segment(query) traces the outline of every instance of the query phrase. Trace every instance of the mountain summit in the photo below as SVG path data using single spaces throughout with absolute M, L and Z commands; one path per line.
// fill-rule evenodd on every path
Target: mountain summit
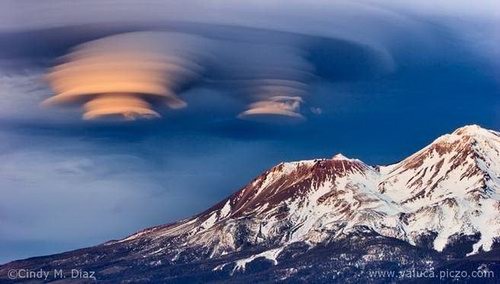
M 121 240 L 109 242 L 95 247 L 57 255 L 14 262 L 0 268 L 0 279 L 7 269 L 25 267 L 61 267 L 70 266 L 97 269 L 99 276 L 112 282 L 122 279 L 121 270 L 137 271 L 135 277 L 166 282 L 218 280 L 232 280 L 273 281 L 279 279 L 304 280 L 322 282 L 323 277 L 330 277 L 332 267 L 369 266 L 375 263 L 394 266 L 397 261 L 397 268 L 430 266 L 437 269 L 451 259 L 465 259 L 497 249 L 500 233 L 500 133 L 473 125 L 460 128 L 452 133 L 440 137 L 424 148 L 398 163 L 386 166 L 372 167 L 356 159 L 348 159 L 340 153 L 331 158 L 282 163 L 264 172 L 240 190 L 199 215 L 171 224 L 149 228 Z M 338 279 L 349 281 L 351 273 L 358 273 L 355 279 L 363 279 L 361 272 L 352 267 L 353 271 L 337 274 Z M 306 259 L 318 264 L 313 267 L 305 264 Z
M 480 128 L 476 125 L 461 127 L 452 133 L 440 137 L 428 146 L 399 163 L 382 169 L 384 178 L 379 185 L 379 190 L 392 200 L 400 205 L 407 224 L 405 231 L 410 234 L 407 240 L 415 244 L 416 238 L 424 232 L 437 235 L 432 246 L 437 250 L 443 250 L 452 236 L 457 235 L 480 235 L 480 239 L 474 246 L 472 253 L 477 252 L 481 248 L 485 250 L 490 250 L 494 239 L 500 236 L 499 202 L 500 170 L 500 133 Z

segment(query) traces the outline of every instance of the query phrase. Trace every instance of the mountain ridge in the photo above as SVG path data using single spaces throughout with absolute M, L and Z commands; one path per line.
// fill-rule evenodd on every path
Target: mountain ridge
M 378 167 L 379 177 L 375 168 L 367 165 L 360 160 L 347 158 L 339 153 L 331 159 L 318 159 L 281 163 L 269 169 L 252 181 L 249 185 L 205 212 L 205 216 L 201 213 L 196 219 L 188 218 L 188 222 L 192 222 L 198 218 L 205 219 L 199 225 L 205 229 L 225 220 L 229 217 L 238 218 L 245 215 L 245 210 L 254 209 L 267 210 L 262 206 L 266 205 L 273 209 L 283 200 L 294 198 L 294 194 L 307 195 L 304 191 L 310 191 L 315 185 L 335 182 L 335 179 L 344 177 L 347 173 L 353 175 L 359 175 L 378 184 L 378 191 L 372 191 L 366 192 L 356 198 L 363 198 L 373 202 L 375 195 L 381 202 L 378 207 L 388 207 L 375 213 L 382 214 L 393 211 L 403 214 L 415 213 L 410 209 L 404 210 L 400 206 L 417 201 L 423 193 L 419 192 L 407 196 L 406 200 L 402 200 L 397 196 L 392 200 L 376 194 L 387 192 L 387 184 L 394 181 L 394 175 L 398 174 L 397 170 L 402 167 L 406 171 L 417 162 L 423 162 L 421 156 L 430 155 L 428 151 L 436 151 L 443 154 L 442 142 L 448 143 L 448 139 L 458 139 L 454 136 L 469 137 L 486 133 L 499 137 L 497 132 L 485 130 L 476 125 L 461 127 L 451 134 L 444 135 L 438 138 L 428 146 L 395 165 Z M 323 192 L 314 192 L 318 206 L 339 191 L 332 191 L 333 184 L 329 184 Z M 408 232 L 393 228 L 397 231 L 390 233 L 390 237 L 397 236 L 415 245 L 416 239 L 404 236 Z M 439 171 L 435 170 L 432 177 L 437 179 L 437 183 L 432 183 L 429 179 L 426 183 L 433 188 L 437 188 L 439 182 L 443 182 L 443 177 L 435 177 Z M 434 248 L 441 251 L 446 244 L 444 239 L 443 243 L 437 244 Z M 455 206 L 453 199 L 446 199 L 444 205 Z M 418 180 L 410 179 L 407 184 L 411 181 L 410 187 L 415 186 Z M 440 169 L 444 161 L 443 158 L 436 163 Z M 485 248 L 489 248 L 493 240 L 488 240 Z M 382 220 L 386 222 L 394 222 L 393 218 Z M 134 234 L 125 240 L 134 239 Z M 307 185 L 295 186 L 301 182 Z M 417 208 L 417 214 L 424 209 Z M 396 200 L 401 201 L 402 204 L 397 204 Z M 459 155 L 458 160 L 464 158 Z M 461 233 L 459 230 L 453 233 Z M 259 230 L 263 230 L 260 225 Z M 495 234 L 498 235 L 498 229 Z M 354 214 L 351 210 L 349 213 Z M 470 172 L 470 168 L 466 169 Z M 473 251 L 477 251 L 478 247 Z

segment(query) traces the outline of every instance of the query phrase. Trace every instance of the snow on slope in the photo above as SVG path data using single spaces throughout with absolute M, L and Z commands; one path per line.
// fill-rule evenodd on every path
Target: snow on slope
M 500 133 L 483 129 L 475 125 L 461 128 L 452 133 L 440 137 L 428 146 L 396 165 L 390 166 L 390 170 L 385 170 L 385 177 L 379 185 L 379 191 L 401 205 L 407 222 L 405 229 L 409 236 L 409 241 L 413 242 L 418 235 L 428 232 L 437 232 L 437 237 L 434 241 L 434 248 L 440 251 L 444 249 L 450 236 L 457 234 L 472 235 L 476 233 L 481 233 L 481 240 L 473 247 L 476 252 L 481 246 L 486 250 L 490 249 L 495 237 L 500 236 L 500 199 L 498 193 L 500 170 Z
M 375 169 L 356 159 L 350 159 L 340 154 L 328 159 L 282 163 L 266 171 L 242 189 L 213 207 L 195 217 L 172 224 L 153 228 L 140 232 L 121 241 L 156 240 L 141 253 L 148 254 L 161 253 L 175 260 L 186 247 L 201 248 L 201 255 L 213 257 L 239 251 L 249 247 L 263 247 L 264 251 L 248 258 L 241 259 L 236 268 L 243 269 L 247 263 L 258 257 L 266 257 L 274 262 L 283 248 L 295 242 L 303 242 L 311 246 L 340 237 L 361 226 L 365 226 L 382 235 L 404 240 L 415 245 L 421 235 L 436 234 L 433 245 L 436 250 L 444 250 L 452 236 L 480 234 L 480 239 L 474 246 L 474 253 L 480 249 L 489 250 L 492 244 L 500 235 L 500 133 L 473 126 L 467 126 L 456 130 L 451 134 L 440 137 L 428 146 L 397 164 Z

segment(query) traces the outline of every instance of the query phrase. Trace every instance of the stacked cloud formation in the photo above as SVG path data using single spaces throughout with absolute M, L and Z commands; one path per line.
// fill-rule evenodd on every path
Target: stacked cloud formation
M 174 109 L 185 107 L 187 104 L 178 97 L 183 87 L 203 79 L 202 72 L 207 69 L 216 70 L 209 81 L 229 85 L 229 92 L 238 94 L 240 99 L 248 104 L 248 108 L 237 116 L 242 119 L 281 118 L 292 120 L 300 120 L 305 119 L 299 110 L 304 97 L 308 92 L 308 87 L 313 75 L 313 67 L 304 57 L 300 48 L 287 46 L 282 44 L 240 43 L 225 39 L 212 40 L 191 34 L 155 31 L 124 33 L 105 37 L 78 45 L 72 52 L 63 57 L 63 63 L 51 69 L 47 78 L 56 95 L 46 100 L 43 105 L 81 105 L 84 111 L 83 118 L 87 120 L 109 117 L 117 117 L 129 120 L 140 118 L 156 118 L 161 116 L 158 110 L 162 104 Z M 217 60 L 210 61 L 211 55 L 215 53 Z
M 287 119 L 303 119 L 307 114 L 304 105 L 308 101 L 320 105 L 323 100 L 308 100 L 307 95 L 313 90 L 332 87 L 323 83 L 348 83 L 379 78 L 389 72 L 407 72 L 409 67 L 435 62 L 439 59 L 454 60 L 449 50 L 469 50 L 497 74 L 499 58 L 496 46 L 498 15 L 494 13 L 495 1 L 481 1 L 481 5 L 474 5 L 467 1 L 445 1 L 439 5 L 427 0 L 401 4 L 397 1 L 311 1 L 271 1 L 259 0 L 218 5 L 204 1 L 194 1 L 188 5 L 182 5 L 175 1 L 150 1 L 147 6 L 120 2 L 120 10 L 116 9 L 116 1 L 102 1 L 88 0 L 90 9 L 84 9 L 71 1 L 56 1 L 58 5 L 34 4 L 19 4 L 23 14 L 11 19 L 9 13 L 0 19 L 0 67 L 4 70 L 12 68 L 16 72 L 23 71 L 28 64 L 37 73 L 56 57 L 62 56 L 71 46 L 76 46 L 60 65 L 51 70 L 48 79 L 56 94 L 45 103 L 51 105 L 77 104 L 84 109 L 84 118 L 91 119 L 113 116 L 132 118 L 161 116 L 161 106 L 180 107 L 187 105 L 180 99 L 187 88 L 210 89 L 220 95 L 235 94 L 245 105 L 227 104 L 228 112 L 244 119 L 254 119 L 262 117 L 283 117 Z M 311 112 L 320 113 L 321 109 L 308 106 Z M 221 103 L 218 96 L 212 103 Z M 140 30 L 147 30 L 156 32 L 136 32 Z M 211 100 L 209 96 L 201 99 Z
M 313 82 L 319 78 L 333 79 L 342 78 L 343 73 L 355 72 L 351 79 L 367 70 L 376 69 L 376 73 L 385 72 L 386 61 L 383 56 L 359 43 L 339 40 L 314 39 L 307 36 L 274 32 L 254 33 L 241 29 L 252 36 L 235 36 L 226 31 L 207 35 L 199 31 L 150 31 L 119 33 L 79 44 L 68 54 L 62 57 L 63 62 L 50 70 L 47 78 L 56 95 L 46 100 L 43 105 L 77 105 L 83 108 L 83 118 L 87 120 L 114 117 L 132 120 L 139 118 L 160 118 L 162 105 L 175 109 L 182 108 L 188 105 L 180 97 L 184 91 L 191 87 L 206 86 L 234 95 L 245 104 L 246 108 L 239 109 L 237 117 L 244 120 L 285 121 L 300 121 L 305 119 L 302 109 Z M 343 57 L 358 59 L 358 63 L 343 64 Z M 321 54 L 323 50 L 329 50 L 328 55 Z M 310 56 L 319 50 L 319 56 Z
M 198 77 L 203 70 L 202 65 L 198 63 L 206 54 L 200 50 L 200 46 L 207 47 L 208 43 L 201 38 L 183 34 L 159 32 L 135 32 L 111 36 L 82 44 L 76 47 L 74 51 L 64 57 L 64 63 L 53 68 L 47 76 L 49 82 L 56 94 L 44 102 L 45 105 L 58 105 L 81 104 L 84 110 L 83 119 L 93 119 L 105 117 L 118 117 L 129 119 L 159 117 L 160 115 L 153 107 L 160 103 L 175 109 L 185 107 L 186 103 L 177 97 L 176 93 L 183 85 Z
M 251 48 L 241 49 L 246 53 L 240 55 L 239 64 L 230 67 L 233 74 L 233 80 L 240 82 L 241 93 L 253 103 L 248 104 L 248 109 L 239 114 L 238 118 L 245 119 L 252 119 L 280 117 L 290 120 L 300 120 L 305 119 L 300 112 L 300 106 L 304 102 L 303 97 L 309 93 L 309 84 L 313 76 L 313 67 L 303 56 L 301 50 L 297 48 L 274 44 L 257 44 L 249 46 Z

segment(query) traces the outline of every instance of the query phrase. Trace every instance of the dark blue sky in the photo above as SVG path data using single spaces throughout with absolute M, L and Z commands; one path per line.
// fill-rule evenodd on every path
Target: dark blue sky
M 247 5 L 208 5 L 194 0 L 191 9 L 167 2 L 150 5 L 125 4 L 117 13 L 110 12 L 114 6 L 95 4 L 79 11 L 69 4 L 33 5 L 28 7 L 8 1 L 4 4 L 18 17 L 1 17 L 0 28 L 0 160 L 0 262 L 97 244 L 113 238 L 120 238 L 145 227 L 170 222 L 197 213 L 237 190 L 262 171 L 282 161 L 330 157 L 340 152 L 373 165 L 397 162 L 423 147 L 439 136 L 467 124 L 477 124 L 490 129 L 500 130 L 500 57 L 493 44 L 498 37 L 498 19 L 487 11 L 470 9 L 463 3 L 452 9 L 410 3 L 408 8 L 382 2 L 375 5 L 318 2 L 305 7 L 301 1 L 293 1 L 287 8 L 258 1 Z M 188 107 L 180 110 L 161 109 L 162 119 L 130 122 L 81 121 L 79 109 L 43 109 L 38 104 L 53 94 L 41 77 L 71 47 L 88 40 L 122 32 L 147 29 L 180 31 L 226 42 L 203 78 L 187 87 L 178 95 L 188 103 Z M 225 56 L 246 57 L 249 44 L 277 42 L 303 51 L 308 62 L 314 66 L 313 77 L 308 79 L 309 91 L 302 108 L 305 121 L 298 123 L 257 122 L 235 118 L 245 107 L 247 95 L 226 81 Z M 259 65 L 264 67 L 284 62 L 270 60 Z M 166 21 L 161 20 L 173 10 L 179 12 Z M 96 13 L 106 18 L 107 23 L 98 23 Z M 250 72 L 243 66 L 239 72 Z

